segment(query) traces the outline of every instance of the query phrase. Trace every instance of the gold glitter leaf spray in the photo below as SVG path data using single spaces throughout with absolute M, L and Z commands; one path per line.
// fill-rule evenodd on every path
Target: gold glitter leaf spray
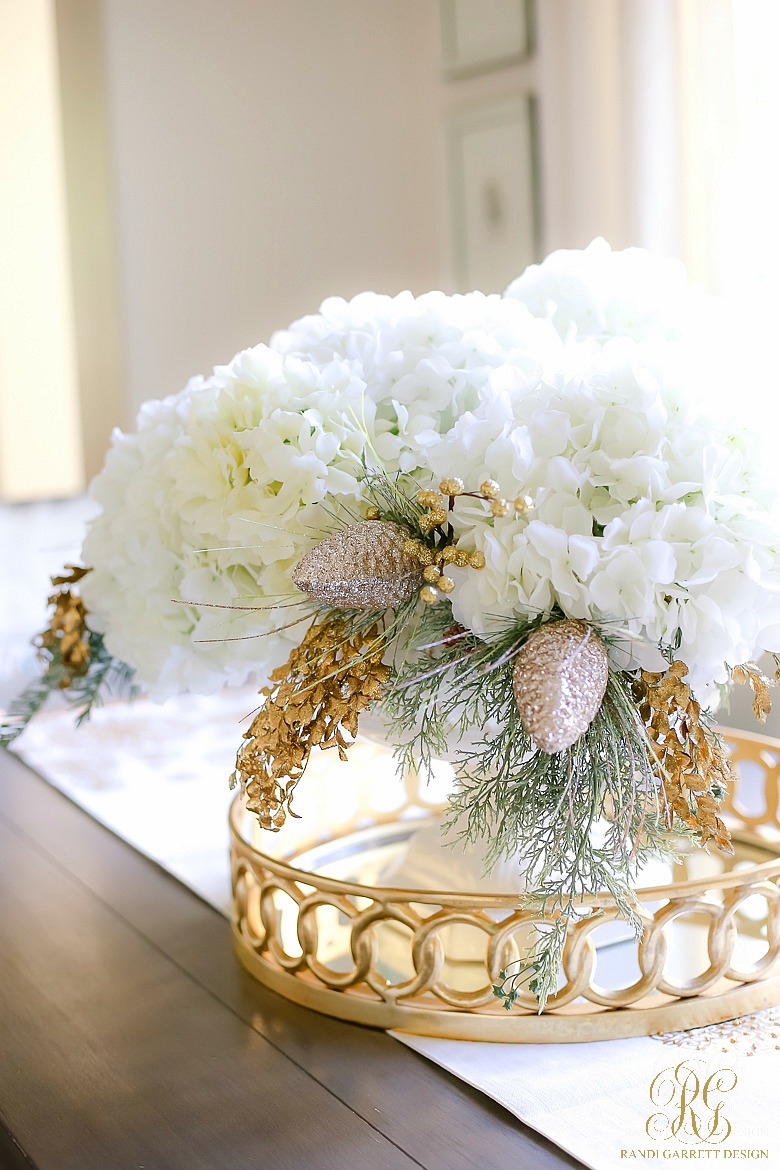
M 326 538 L 301 558 L 293 573 L 294 585 L 312 598 L 335 608 L 379 611 L 398 607 L 411 598 L 420 584 L 422 565 L 406 548 L 410 533 L 392 521 L 368 519 L 350 525 L 341 531 Z
M 772 708 L 772 704 L 769 687 L 777 684 L 768 678 L 757 664 L 751 660 L 733 668 L 731 675 L 733 681 L 741 685 L 748 684 L 753 692 L 752 708 L 754 716 L 759 722 L 764 723 Z
M 240 782 L 247 794 L 247 808 L 257 815 L 262 827 L 277 832 L 285 822 L 295 788 L 304 771 L 314 747 L 336 748 L 342 761 L 357 732 L 359 714 L 379 698 L 390 669 L 381 662 L 385 646 L 378 623 L 359 633 L 351 630 L 345 618 L 332 617 L 311 625 L 300 646 L 293 650 L 286 664 L 272 672 L 270 685 L 260 692 L 265 702 L 244 736 L 245 741 L 238 752 L 234 780 Z
M 541 751 L 554 754 L 572 746 L 589 727 L 601 706 L 608 681 L 608 661 L 606 648 L 594 629 L 583 621 L 569 619 L 546 624 L 531 634 L 517 655 L 513 676 L 515 700 L 525 730 Z
M 669 829 L 676 814 L 685 826 L 697 834 L 703 846 L 712 841 L 726 853 L 733 852 L 729 832 L 720 815 L 720 801 L 733 777 L 733 768 L 723 741 L 717 734 L 708 731 L 701 721 L 701 709 L 684 680 L 688 672 L 687 664 L 679 660 L 672 663 L 666 672 L 643 672 L 633 685 L 634 695 L 652 747 L 659 779 L 662 786 Z
M 47 599 L 53 608 L 48 627 L 37 639 L 37 643 L 44 656 L 53 656 L 59 652 L 63 668 L 63 674 L 58 687 L 65 689 L 71 685 L 74 676 L 84 675 L 89 667 L 90 655 L 85 606 L 79 595 L 73 589 L 90 570 L 82 567 L 66 564 L 63 574 L 51 577 L 52 584 L 57 590 Z

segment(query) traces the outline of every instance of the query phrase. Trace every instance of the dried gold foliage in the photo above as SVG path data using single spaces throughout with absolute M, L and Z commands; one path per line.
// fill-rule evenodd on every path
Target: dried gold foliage
M 48 604 L 54 607 L 48 628 L 39 635 L 36 642 L 41 651 L 52 654 L 58 651 L 66 672 L 59 683 L 61 690 L 69 687 L 74 677 L 85 675 L 89 667 L 90 653 L 86 620 L 86 609 L 82 600 L 72 589 L 89 571 L 85 568 L 66 564 L 67 572 L 51 578 L 52 585 L 60 588 L 48 598 Z
M 753 692 L 752 710 L 755 718 L 761 723 L 765 722 L 772 705 L 769 687 L 775 684 L 761 671 L 759 666 L 753 661 L 749 661 L 733 668 L 731 677 L 734 682 L 741 685 L 749 684 Z
M 247 792 L 249 810 L 256 814 L 263 828 L 278 831 L 292 812 L 291 802 L 294 790 L 304 772 L 313 747 L 336 748 L 342 761 L 357 732 L 359 714 L 379 698 L 391 669 L 382 663 L 384 641 L 379 623 L 358 632 L 342 617 L 329 617 L 310 626 L 300 646 L 293 650 L 286 664 L 276 669 L 270 676 L 270 685 L 260 692 L 265 702 L 244 736 L 245 742 L 237 753 L 235 778 Z
M 667 826 L 671 829 L 674 815 L 698 835 L 702 844 L 712 841 L 725 852 L 733 852 L 729 833 L 719 814 L 720 804 L 717 791 L 725 788 L 733 778 L 733 769 L 724 745 L 716 735 L 705 728 L 701 721 L 701 709 L 684 680 L 688 672 L 687 664 L 675 660 L 666 672 L 643 672 L 634 684 L 634 696 L 657 762 L 657 770 L 665 798 Z

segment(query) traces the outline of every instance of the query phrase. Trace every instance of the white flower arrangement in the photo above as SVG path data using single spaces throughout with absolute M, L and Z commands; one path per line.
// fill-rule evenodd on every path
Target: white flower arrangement
M 473 836 L 493 836 L 492 857 L 517 848 L 543 908 L 556 907 L 563 924 L 586 892 L 603 883 L 630 919 L 635 865 L 681 830 L 728 847 L 728 834 L 716 811 L 728 778 L 728 760 L 700 710 L 734 677 L 753 686 L 759 715 L 768 709 L 767 680 L 753 659 L 780 650 L 780 525 L 777 484 L 756 435 L 736 421 L 732 369 L 719 345 L 723 309 L 689 286 L 679 265 L 596 241 L 583 252 L 556 252 L 498 294 L 331 297 L 319 310 L 171 397 L 144 405 L 134 435 L 117 433 L 92 493 L 102 508 L 83 545 L 87 573 L 65 578 L 43 646 L 49 662 L 44 681 L 19 707 L 3 735 L 13 739 L 52 686 L 74 686 L 87 706 L 116 661 L 157 698 L 183 690 L 205 693 L 256 675 L 266 698 L 238 756 L 237 774 L 264 826 L 278 829 L 313 745 L 348 748 L 360 710 L 377 705 L 406 759 L 429 761 L 454 741 L 459 783 L 453 813 Z M 556 927 L 527 962 L 541 1005 L 553 987 L 564 936 Z M 566 792 L 570 811 L 553 852 L 540 843 Z M 594 832 L 603 809 L 611 807 L 615 830 Z M 316 702 L 307 697 L 311 678 L 320 679 Z
M 335 297 L 265 345 L 244 351 L 208 378 L 194 378 L 179 395 L 143 406 L 134 435 L 117 434 L 92 492 L 103 510 L 92 526 L 82 554 L 94 570 L 83 584 L 85 602 L 111 653 L 134 667 L 138 681 L 159 698 L 185 689 L 205 693 L 268 671 L 277 656 L 263 642 L 220 640 L 272 630 L 278 615 L 221 612 L 209 606 L 272 603 L 289 595 L 289 571 L 314 538 L 331 530 L 324 500 L 359 500 L 364 459 L 377 459 L 387 472 L 412 472 L 423 485 L 456 469 L 468 484 L 494 478 L 506 496 L 530 495 L 534 510 L 486 521 L 479 506 L 457 511 L 457 533 L 487 556 L 483 574 L 459 573 L 452 599 L 455 618 L 476 633 L 557 606 L 565 615 L 610 623 L 627 635 L 638 663 L 656 665 L 658 643 L 674 646 L 689 665 L 694 689 L 727 682 L 729 668 L 765 649 L 780 649 L 780 563 L 777 522 L 768 512 L 773 492 L 757 466 L 755 435 L 728 428 L 685 387 L 681 357 L 668 346 L 703 309 L 677 263 L 656 260 L 636 248 L 617 254 L 597 240 L 586 251 L 556 253 L 511 284 L 505 296 L 361 295 L 348 302 Z
M 313 540 L 331 530 L 333 517 L 322 504 L 360 500 L 365 459 L 377 459 L 389 473 L 400 470 L 431 479 L 427 454 L 467 411 L 478 407 L 494 370 L 510 364 L 533 381 L 558 362 L 561 348 L 554 330 L 517 303 L 479 293 L 449 297 L 437 292 L 416 298 L 405 292 L 394 298 L 365 293 L 348 302 L 332 298 L 321 311 L 273 338 L 274 350 L 262 345 L 239 354 L 209 378 L 194 378 L 179 395 L 143 406 L 134 435 L 115 432 L 104 469 L 93 482 L 92 495 L 103 508 L 88 533 L 82 556 L 94 569 L 82 586 L 93 629 L 103 633 L 110 653 L 134 667 L 137 680 L 157 699 L 185 690 L 203 694 L 271 671 L 279 650 L 249 637 L 278 626 L 278 614 L 236 610 L 231 616 L 210 606 L 281 602 L 290 594 L 290 570 Z

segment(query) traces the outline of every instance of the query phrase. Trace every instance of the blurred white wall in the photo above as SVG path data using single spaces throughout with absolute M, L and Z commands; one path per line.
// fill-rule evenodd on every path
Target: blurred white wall
M 537 4 L 539 56 L 538 66 L 542 164 L 544 180 L 544 251 L 565 247 L 585 247 L 595 236 L 603 235 L 616 249 L 638 244 L 664 255 L 684 256 L 680 100 L 681 22 L 690 0 L 543 0 Z M 720 8 L 727 0 L 692 0 Z
M 438 36 L 437 5 L 417 0 L 226 0 L 103 0 L 104 40 L 128 414 L 145 399 L 177 391 L 192 373 L 206 372 L 241 348 L 260 341 L 331 294 L 352 295 L 367 287 L 393 293 L 408 287 L 421 292 L 442 282 L 447 229 L 436 209 L 442 204 L 437 113 Z
M 57 53 L 48 52 L 47 90 L 60 97 L 62 151 L 51 112 L 50 182 L 6 164 L 12 208 L 2 218 L 17 257 L 21 280 L 6 278 L 6 334 L 18 341 L 12 378 L 7 353 L 0 365 L 0 445 L 20 472 L 11 488 L 0 478 L 0 496 L 23 498 L 78 491 L 83 474 L 28 474 L 30 433 L 41 439 L 42 402 L 27 391 L 27 353 L 46 356 L 45 345 L 31 345 L 13 323 L 23 304 L 18 293 L 46 234 L 35 227 L 42 192 L 51 204 L 53 262 L 39 264 L 43 276 L 68 269 L 73 306 L 49 314 L 49 333 L 60 331 L 76 354 L 78 395 L 60 386 L 69 364 L 61 359 L 35 379 L 49 418 L 62 414 L 74 437 L 66 451 L 65 426 L 51 423 L 60 451 L 76 468 L 83 445 L 88 474 L 99 468 L 112 422 L 131 427 L 141 401 L 169 393 L 317 306 L 326 295 L 455 287 L 446 136 L 454 118 L 533 94 L 539 125 L 541 251 L 584 246 L 598 234 L 620 248 L 634 243 L 687 260 L 692 275 L 714 288 L 762 286 L 762 301 L 772 299 L 777 264 L 771 224 L 773 152 L 765 149 L 779 110 L 770 46 L 756 53 L 773 0 L 536 0 L 536 50 L 528 60 L 446 80 L 442 77 L 438 4 L 433 0 L 29 0 L 7 0 L 3 12 L 56 16 Z M 19 31 L 0 40 L 0 61 L 7 79 L 18 73 L 28 47 Z M 22 83 L 7 85 L 6 122 L 12 124 Z M 742 78 L 742 155 L 734 149 L 737 99 Z M 29 302 L 40 309 L 56 289 L 51 278 Z M 23 223 L 36 248 L 18 245 Z M 60 208 L 63 184 L 67 194 L 67 228 Z M 759 62 L 760 80 L 745 84 Z M 749 222 L 754 246 L 743 246 Z M 26 117 L 42 104 L 28 101 Z M 36 314 L 23 312 L 26 330 Z
M 2 0 L 0 7 L 0 498 L 13 500 L 77 492 L 82 485 L 82 453 L 70 257 L 67 243 L 65 186 L 57 77 L 57 40 L 54 14 L 48 0 Z

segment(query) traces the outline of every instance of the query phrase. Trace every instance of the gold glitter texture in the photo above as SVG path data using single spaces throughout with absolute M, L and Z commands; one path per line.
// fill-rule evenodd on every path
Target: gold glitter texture
M 606 647 L 593 628 L 584 621 L 567 619 L 546 624 L 530 635 L 517 656 L 513 674 L 514 695 L 523 726 L 539 750 L 551 754 L 559 753 L 574 744 L 589 727 L 602 703 L 608 680 L 608 661 Z
M 427 605 L 432 605 L 442 600 L 442 595 L 450 594 L 455 588 L 455 580 L 443 573 L 443 569 L 450 564 L 460 567 L 484 568 L 485 558 L 481 552 L 472 552 L 459 548 L 453 543 L 434 548 L 410 537 L 404 544 L 404 551 L 417 560 L 422 567 L 422 577 L 427 584 L 420 590 L 420 599 Z
M 381 662 L 385 643 L 378 623 L 359 633 L 351 629 L 347 618 L 332 617 L 311 625 L 300 646 L 293 650 L 286 664 L 276 669 L 270 676 L 270 685 L 260 692 L 265 702 L 245 734 L 244 743 L 238 751 L 233 782 L 239 782 L 247 793 L 247 808 L 257 815 L 262 828 L 279 831 L 291 810 L 293 791 L 303 774 L 314 747 L 336 748 L 342 761 L 357 732 L 359 714 L 378 699 L 391 670 Z
M 52 585 L 60 588 L 48 598 L 49 604 L 54 607 L 47 629 L 35 640 L 43 655 L 55 655 L 59 653 L 65 673 L 59 683 L 61 690 L 70 687 L 73 677 L 85 675 L 89 666 L 90 652 L 87 638 L 86 609 L 82 600 L 72 589 L 89 571 L 85 568 L 66 564 L 67 572 L 51 578 Z
M 725 852 L 733 852 L 729 833 L 719 814 L 719 799 L 712 790 L 724 789 L 733 780 L 733 769 L 724 745 L 719 736 L 706 730 L 700 721 L 701 709 L 684 680 L 689 668 L 683 661 L 674 661 L 666 672 L 643 672 L 633 685 L 633 692 L 650 741 L 665 802 L 667 828 L 672 828 L 674 815 L 699 836 L 702 845 L 712 841 Z
M 676 1047 L 711 1053 L 716 1052 L 752 1056 L 771 1050 L 780 1051 L 780 1008 L 772 1007 L 753 1014 L 690 1030 L 653 1034 L 651 1038 Z
M 753 692 L 752 710 L 755 718 L 761 723 L 765 722 L 772 705 L 769 687 L 775 684 L 767 677 L 756 663 L 752 661 L 748 661 L 733 668 L 731 675 L 733 682 L 742 685 L 748 684 Z
M 406 549 L 409 538 L 407 530 L 392 521 L 372 519 L 358 522 L 325 539 L 303 556 L 293 571 L 293 581 L 299 589 L 314 599 L 338 609 L 381 610 L 398 607 L 411 598 L 419 586 L 422 570 L 421 562 Z
M 465 491 L 463 480 L 458 477 L 446 477 L 439 482 L 439 492 L 429 489 L 419 489 L 415 497 L 417 504 L 427 510 L 419 517 L 418 526 L 423 535 L 440 541 L 439 545 L 411 540 L 407 541 L 405 548 L 419 559 L 425 569 L 424 578 L 427 583 L 420 591 L 421 600 L 431 606 L 455 589 L 455 581 L 442 573 L 447 564 L 453 564 L 458 567 L 484 568 L 486 561 L 481 551 L 468 552 L 458 548 L 453 539 L 452 526 L 445 528 L 457 498 L 461 496 L 481 500 L 488 504 L 490 515 L 494 518 L 504 518 L 514 509 L 518 515 L 524 515 L 532 506 L 531 497 L 523 496 L 509 502 L 502 497 L 498 483 L 492 480 L 483 480 L 478 491 Z

